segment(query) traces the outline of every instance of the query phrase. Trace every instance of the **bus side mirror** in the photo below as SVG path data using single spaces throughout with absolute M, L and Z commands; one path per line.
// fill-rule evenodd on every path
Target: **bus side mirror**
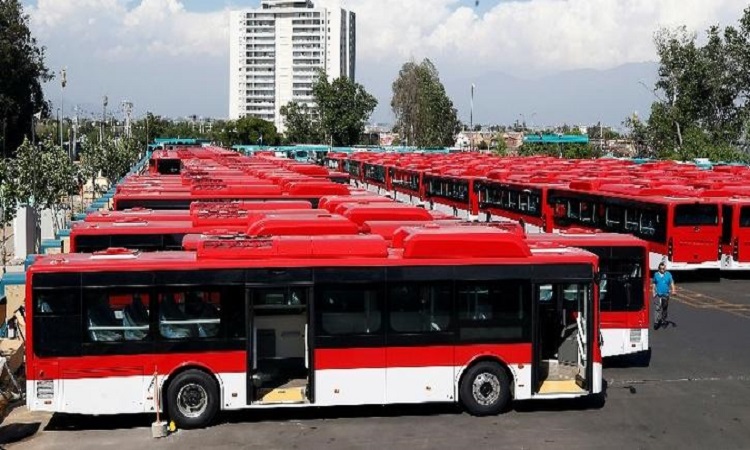
M 595 284 L 599 285 L 601 283 L 602 279 L 601 272 L 596 272 L 593 279 Z

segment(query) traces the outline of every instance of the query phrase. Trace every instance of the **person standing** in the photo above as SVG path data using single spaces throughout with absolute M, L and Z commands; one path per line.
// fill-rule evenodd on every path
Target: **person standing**
M 663 262 L 658 265 L 658 270 L 654 275 L 652 285 L 652 291 L 656 304 L 656 311 L 657 313 L 654 325 L 655 329 L 667 323 L 668 308 L 670 297 L 675 291 L 675 285 L 671 273 L 666 270 L 666 264 Z

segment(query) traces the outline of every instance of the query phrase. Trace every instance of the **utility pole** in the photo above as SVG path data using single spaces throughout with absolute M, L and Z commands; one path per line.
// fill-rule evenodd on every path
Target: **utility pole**
M 474 98 L 475 85 L 476 84 L 472 83 L 471 88 L 470 112 L 470 128 L 469 132 L 470 140 L 470 151 L 473 151 L 473 134 L 474 130 L 473 123 Z
M 77 105 L 74 110 L 75 114 L 74 119 L 72 133 L 72 141 L 70 153 L 71 155 L 71 159 L 74 160 L 76 155 L 77 143 L 77 134 L 79 123 L 79 108 Z
M 63 149 L 63 132 L 64 110 L 64 90 L 66 86 L 67 82 L 66 75 L 66 68 L 62 68 L 60 72 L 61 80 L 61 103 L 60 126 L 60 145 Z
M 108 103 L 108 98 L 105 94 L 105 96 L 103 96 L 103 111 L 102 120 L 100 128 L 100 143 L 104 142 L 103 141 L 104 135 L 104 128 L 106 121 L 106 110 Z
M 132 117 L 133 103 L 129 101 L 123 101 L 123 108 L 125 117 L 124 130 L 124 134 L 127 138 L 131 138 L 131 123 Z

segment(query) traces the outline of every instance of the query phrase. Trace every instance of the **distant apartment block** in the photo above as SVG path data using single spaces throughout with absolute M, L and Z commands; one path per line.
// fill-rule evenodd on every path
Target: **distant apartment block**
M 343 76 L 355 79 L 356 41 L 356 15 L 342 8 L 340 2 L 333 0 L 316 1 L 306 0 L 262 0 L 260 8 L 234 11 L 230 12 L 230 72 L 229 117 L 235 119 L 249 115 L 272 121 L 281 132 L 285 129 L 280 112 L 281 107 L 293 101 L 314 107 L 312 92 L 313 79 L 318 69 L 324 69 L 331 80 Z

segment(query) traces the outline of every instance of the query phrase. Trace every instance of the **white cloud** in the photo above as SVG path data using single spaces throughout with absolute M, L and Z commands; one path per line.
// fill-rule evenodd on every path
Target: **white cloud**
M 501 2 L 480 15 L 455 0 L 406 1 L 400 0 L 349 0 L 344 4 L 358 13 L 358 53 L 365 68 L 369 63 L 427 57 L 465 69 L 490 70 L 552 71 L 579 68 L 606 68 L 626 63 L 655 59 L 651 35 L 659 26 L 684 24 L 699 31 L 713 23 L 737 18 L 746 4 L 745 0 L 542 0 Z M 29 8 L 35 28 L 42 38 L 71 41 L 70 51 L 85 50 L 104 57 L 138 56 L 144 53 L 172 57 L 226 56 L 227 52 L 228 16 L 226 10 L 200 13 L 188 11 L 180 0 L 141 0 L 135 4 L 127 0 L 38 0 L 37 6 Z M 85 41 L 90 47 L 78 45 L 75 41 Z
M 37 6 L 28 8 L 34 29 L 46 44 L 51 46 L 58 41 L 67 41 L 73 43 L 72 49 L 90 52 L 106 60 L 114 58 L 148 56 L 183 57 L 222 56 L 227 54 L 228 18 L 227 10 L 204 13 L 188 12 L 179 0 L 142 0 L 133 7 L 127 0 L 38 0 Z
M 468 78 L 495 71 L 532 76 L 579 68 L 605 69 L 631 62 L 656 60 L 652 39 L 654 31 L 661 26 L 683 25 L 700 32 L 713 23 L 735 24 L 748 0 L 542 0 L 500 1 L 488 8 L 485 0 L 479 13 L 461 0 L 345 0 L 343 6 L 357 12 L 358 78 L 379 95 L 386 110 L 388 88 L 400 64 L 407 60 L 431 57 L 445 78 Z M 69 93 L 86 100 L 120 89 L 121 95 L 169 112 L 222 114 L 226 109 L 228 54 L 228 7 L 208 12 L 190 11 L 181 0 L 37 0 L 36 4 L 26 8 L 31 17 L 33 32 L 47 49 L 49 67 L 69 66 Z
M 459 5 L 458 0 L 431 0 L 427 2 L 392 0 L 349 0 L 349 4 L 358 14 L 358 52 L 364 58 L 377 61 L 426 56 L 463 69 L 553 71 L 581 68 L 607 68 L 631 62 L 637 62 L 655 59 L 652 37 L 655 30 L 661 26 L 686 25 L 689 29 L 702 30 L 714 23 L 736 21 L 747 4 L 745 0 L 579 0 L 540 0 L 501 2 L 480 16 L 471 8 Z

